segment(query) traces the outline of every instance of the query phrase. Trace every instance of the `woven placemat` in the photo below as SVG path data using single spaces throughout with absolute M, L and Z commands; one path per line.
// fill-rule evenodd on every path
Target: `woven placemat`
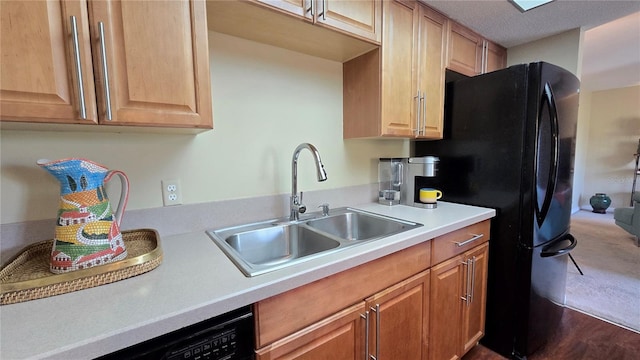
M 123 238 L 128 255 L 123 260 L 94 267 L 61 274 L 54 274 L 49 269 L 51 252 L 53 245 L 53 240 L 47 240 L 28 246 L 8 264 L 0 270 L 0 305 L 11 304 L 53 296 L 106 284 L 132 277 L 149 271 L 159 266 L 162 261 L 162 251 L 157 231 L 150 229 L 122 231 Z

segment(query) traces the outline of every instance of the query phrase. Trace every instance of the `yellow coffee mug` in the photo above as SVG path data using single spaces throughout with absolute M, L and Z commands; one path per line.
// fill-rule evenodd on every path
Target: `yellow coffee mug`
M 436 203 L 438 199 L 442 198 L 442 192 L 439 190 L 434 189 L 430 188 L 422 188 L 419 192 L 419 200 L 423 203 Z

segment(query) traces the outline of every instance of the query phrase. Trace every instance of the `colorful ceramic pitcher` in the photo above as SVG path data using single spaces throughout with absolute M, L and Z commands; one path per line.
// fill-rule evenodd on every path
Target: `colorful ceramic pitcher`
M 129 181 L 124 173 L 120 171 L 110 170 L 103 166 L 89 160 L 78 158 L 70 158 L 53 161 L 44 159 L 38 160 L 37 164 L 57 178 L 61 185 L 60 199 L 55 236 L 50 262 L 50 270 L 55 273 L 62 273 L 101 265 L 123 259 L 127 256 L 125 245 L 120 230 L 120 223 L 128 198 Z M 104 187 L 105 183 L 109 181 L 113 175 L 118 175 L 121 181 L 121 194 L 117 209 L 114 214 Z

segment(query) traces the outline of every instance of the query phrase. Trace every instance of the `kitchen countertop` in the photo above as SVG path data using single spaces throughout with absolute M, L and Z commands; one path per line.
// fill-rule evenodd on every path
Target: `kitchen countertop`
M 464 227 L 494 217 L 496 210 L 439 201 L 437 209 L 423 209 L 401 205 L 387 206 L 371 203 L 351 207 L 424 224 L 424 226 L 300 263 L 286 268 L 250 278 L 244 276 L 203 231 L 160 238 L 164 256 L 162 264 L 148 273 L 114 283 L 57 296 L 14 304 L 0 306 L 0 359 L 38 358 L 88 359 L 109 353 L 275 295 Z

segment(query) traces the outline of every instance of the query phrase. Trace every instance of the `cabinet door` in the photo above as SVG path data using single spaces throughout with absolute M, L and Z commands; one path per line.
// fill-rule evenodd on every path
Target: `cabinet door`
M 417 136 L 421 138 L 442 139 L 443 131 L 445 72 L 447 28 L 447 18 L 431 9 L 421 6 L 419 21 L 419 34 L 418 38 L 420 51 L 418 55 L 419 60 L 418 64 L 418 87 L 421 91 L 423 96 L 422 103 L 420 127 L 421 131 Z
M 417 81 L 415 69 L 416 65 L 417 31 L 417 20 L 418 12 L 417 3 L 410 1 L 405 2 L 393 0 L 383 2 L 383 19 L 382 74 L 382 94 L 381 99 L 382 135 L 408 137 L 413 137 L 417 128 L 417 107 L 420 101 L 417 97 Z
M 485 65 L 484 73 L 489 72 L 505 68 L 506 66 L 507 54 L 505 49 L 498 45 L 492 42 L 486 41 L 485 44 L 485 56 L 484 67 Z
M 371 297 L 366 300 L 370 318 L 368 353 L 378 359 L 412 360 L 427 359 L 428 352 L 429 298 L 429 269 L 381 292 Z
M 315 7 L 315 12 L 316 22 L 333 28 L 346 33 L 379 43 L 381 38 L 381 18 L 382 4 L 381 0 L 353 0 L 349 1 L 341 0 L 313 0 Z
M 0 61 L 0 119 L 13 121 L 69 123 L 93 123 L 97 122 L 87 6 L 85 1 L 2 1 L 0 8 L 0 32 L 1 36 Z M 71 22 L 71 16 L 76 17 L 78 42 L 78 54 L 74 50 Z M 79 79 L 76 67 L 76 55 L 80 65 L 84 100 L 79 97 Z M 83 100 L 86 111 L 85 120 L 80 117 L 80 107 Z
M 467 290 L 471 295 L 468 302 L 463 305 L 463 354 L 475 346 L 480 339 L 484 335 L 485 323 L 486 292 L 487 284 L 488 258 L 488 248 L 489 244 L 485 243 L 464 255 L 470 265 L 468 274 L 472 277 L 470 282 L 464 282 L 469 284 L 470 288 Z
M 310 12 L 310 0 L 249 0 L 259 3 L 266 4 L 272 7 L 287 13 L 303 17 L 309 16 Z
M 481 73 L 481 65 L 483 45 L 483 39 L 470 30 L 456 23 L 451 21 L 449 41 L 448 68 L 468 76 L 474 76 Z
M 355 360 L 364 358 L 364 339 L 365 321 L 363 316 L 365 312 L 364 302 L 360 302 L 328 318 L 263 348 L 256 351 L 258 360 L 286 360 L 290 359 L 321 360 L 331 359 L 342 360 Z
M 96 88 L 98 93 L 99 115 L 104 124 L 212 128 L 212 117 L 205 2 L 200 0 L 162 1 L 115 1 L 94 1 L 90 3 L 92 36 L 95 56 L 94 70 L 101 75 L 96 77 Z M 104 43 L 106 48 L 107 78 L 102 71 L 102 56 L 99 28 L 99 22 L 104 24 Z M 107 95 L 105 82 L 108 77 L 110 107 L 106 103 Z M 111 108 L 111 121 L 107 115 L 107 108 Z
M 431 300 L 430 315 L 431 319 L 430 330 L 430 347 L 429 351 L 431 360 L 459 359 L 461 355 L 461 346 L 462 302 L 463 286 L 465 278 L 465 270 L 461 256 L 457 256 L 432 268 L 431 273 Z

